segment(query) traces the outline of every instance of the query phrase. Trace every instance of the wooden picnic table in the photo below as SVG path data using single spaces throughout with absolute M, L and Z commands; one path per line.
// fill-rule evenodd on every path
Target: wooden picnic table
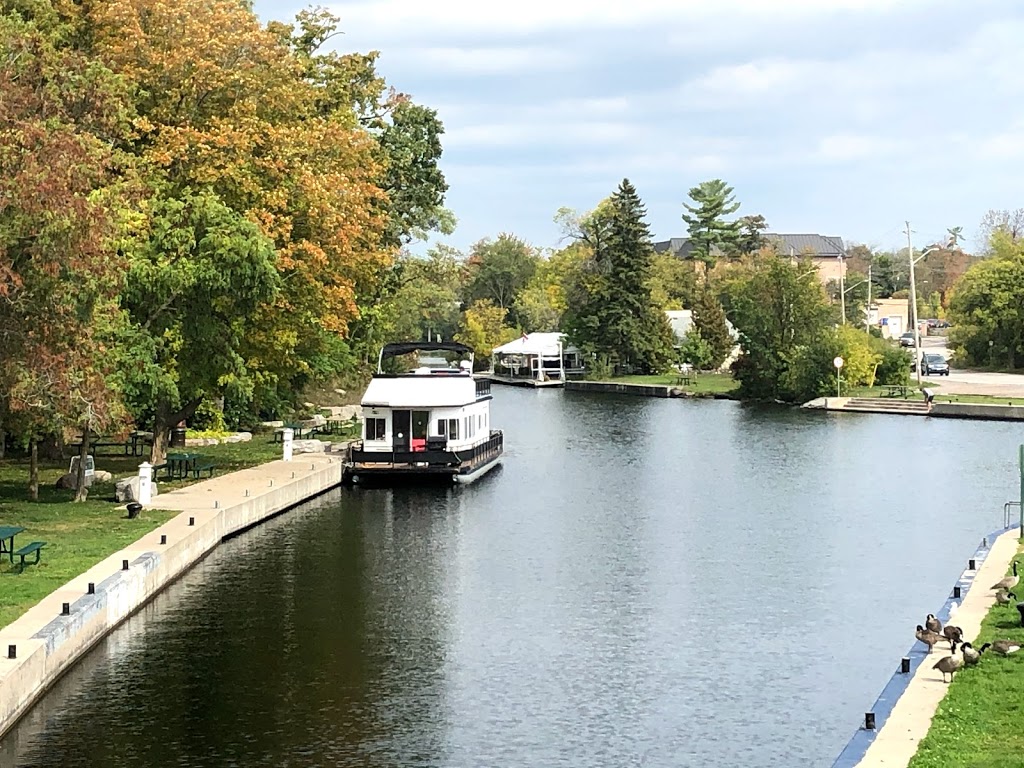
M 906 385 L 897 384 L 899 385 L 885 385 L 885 391 L 884 396 L 889 397 L 893 397 L 900 396 L 904 398 L 908 396 L 909 387 Z
M 13 563 L 15 547 L 14 546 L 14 539 L 17 534 L 23 532 L 25 528 L 18 526 L 0 526 L 0 556 L 5 553 L 9 555 L 10 562 Z

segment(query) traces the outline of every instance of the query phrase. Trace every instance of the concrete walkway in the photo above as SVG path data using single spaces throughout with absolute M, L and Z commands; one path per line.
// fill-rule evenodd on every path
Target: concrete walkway
M 909 684 L 860 762 L 857 768 L 902 768 L 908 765 L 916 752 L 919 743 L 927 733 L 936 710 L 949 688 L 938 671 L 932 668 L 935 662 L 949 653 L 949 643 L 943 642 L 938 645 L 918 667 Z M 1020 531 L 1013 529 L 999 536 L 976 573 L 972 587 L 967 593 L 951 622 L 963 630 L 964 637 L 973 643 L 979 632 L 982 621 L 995 601 L 994 592 L 987 588 L 1004 576 L 1017 550 Z M 908 638 L 913 638 L 914 627 L 907 627 Z M 924 624 L 924 612 L 920 620 Z
M 181 513 L 50 594 L 17 620 L 0 630 L 0 648 L 5 652 L 0 660 L 0 734 L 4 733 L 66 669 L 99 640 L 228 537 L 340 484 L 344 457 L 337 454 L 299 454 L 291 462 L 277 461 L 213 478 L 156 497 L 148 507 Z

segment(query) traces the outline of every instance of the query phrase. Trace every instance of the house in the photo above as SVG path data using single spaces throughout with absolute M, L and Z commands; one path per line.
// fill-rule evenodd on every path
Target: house
M 820 280 L 824 284 L 834 281 L 839 282 L 846 274 L 846 251 L 842 239 L 836 236 L 825 236 L 817 234 L 783 234 L 765 233 L 764 238 L 774 245 L 779 252 L 794 257 L 809 257 L 817 268 Z M 655 252 L 670 252 L 682 258 L 692 258 L 693 244 L 689 238 L 672 238 L 654 244 Z
M 899 299 L 873 299 L 869 312 L 868 320 L 871 325 L 880 327 L 883 338 L 898 338 L 904 333 L 911 330 L 909 300 L 905 298 Z
M 684 309 L 682 310 L 666 310 L 665 312 L 676 341 L 675 346 L 677 350 L 694 325 L 692 310 Z M 737 343 L 729 357 L 721 367 L 722 371 L 728 369 L 739 355 L 741 351 L 739 344 Z M 738 342 L 740 336 L 728 318 L 726 321 L 730 335 Z

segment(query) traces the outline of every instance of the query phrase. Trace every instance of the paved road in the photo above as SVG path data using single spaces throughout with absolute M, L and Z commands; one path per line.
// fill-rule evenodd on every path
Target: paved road
M 951 369 L 950 376 L 922 377 L 922 381 L 935 380 L 939 385 L 940 394 L 975 394 L 1014 397 L 1024 397 L 1024 375 L 1014 374 L 979 372 Z M 923 337 L 921 341 L 922 351 L 926 354 L 939 354 L 948 359 L 950 356 L 945 337 Z

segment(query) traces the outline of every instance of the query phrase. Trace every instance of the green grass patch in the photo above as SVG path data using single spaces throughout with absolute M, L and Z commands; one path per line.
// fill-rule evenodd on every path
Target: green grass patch
M 730 394 L 737 390 L 739 385 L 730 374 L 708 373 L 691 374 L 691 384 L 678 384 L 680 377 L 676 374 L 623 376 L 610 379 L 614 382 L 675 387 L 696 394 Z
M 0 560 L 0 627 L 5 626 L 19 617 L 46 595 L 165 522 L 176 513 L 159 510 L 159 495 L 154 501 L 154 509 L 145 509 L 137 519 L 128 521 L 122 504 L 115 502 L 114 483 L 96 483 L 90 489 L 88 502 L 72 503 L 74 491 L 55 489 L 55 481 L 67 471 L 70 461 L 40 460 L 39 501 L 28 500 L 28 461 L 23 458 L 0 459 L 0 525 L 16 525 L 26 528 L 15 538 L 15 549 L 34 541 L 47 541 L 39 564 L 27 566 L 22 574 L 5 557 Z M 256 434 L 250 442 L 187 449 L 216 464 L 216 475 L 262 464 L 280 458 L 282 449 L 269 434 Z M 96 469 L 110 472 L 117 479 L 137 474 L 139 464 L 145 457 L 96 456 Z M 160 492 L 164 493 L 192 484 L 198 480 L 167 481 L 161 478 L 157 480 Z M 343 436 L 329 436 L 322 439 L 341 441 Z
M 1024 711 L 1024 650 L 1007 657 L 1001 657 L 986 651 L 977 667 L 965 669 L 956 674 L 946 696 L 940 704 L 929 731 L 908 768 L 1004 768 L 1021 765 L 1024 752 L 1024 729 L 1019 728 Z M 984 620 L 977 640 L 971 644 L 979 650 L 983 643 L 1002 638 L 1024 645 L 1024 632 L 1014 600 L 1007 606 L 993 606 Z M 936 650 L 926 663 L 933 664 L 944 654 Z M 1018 569 L 1024 569 L 1024 559 L 1018 551 Z M 1024 595 L 1019 586 L 1016 593 Z

